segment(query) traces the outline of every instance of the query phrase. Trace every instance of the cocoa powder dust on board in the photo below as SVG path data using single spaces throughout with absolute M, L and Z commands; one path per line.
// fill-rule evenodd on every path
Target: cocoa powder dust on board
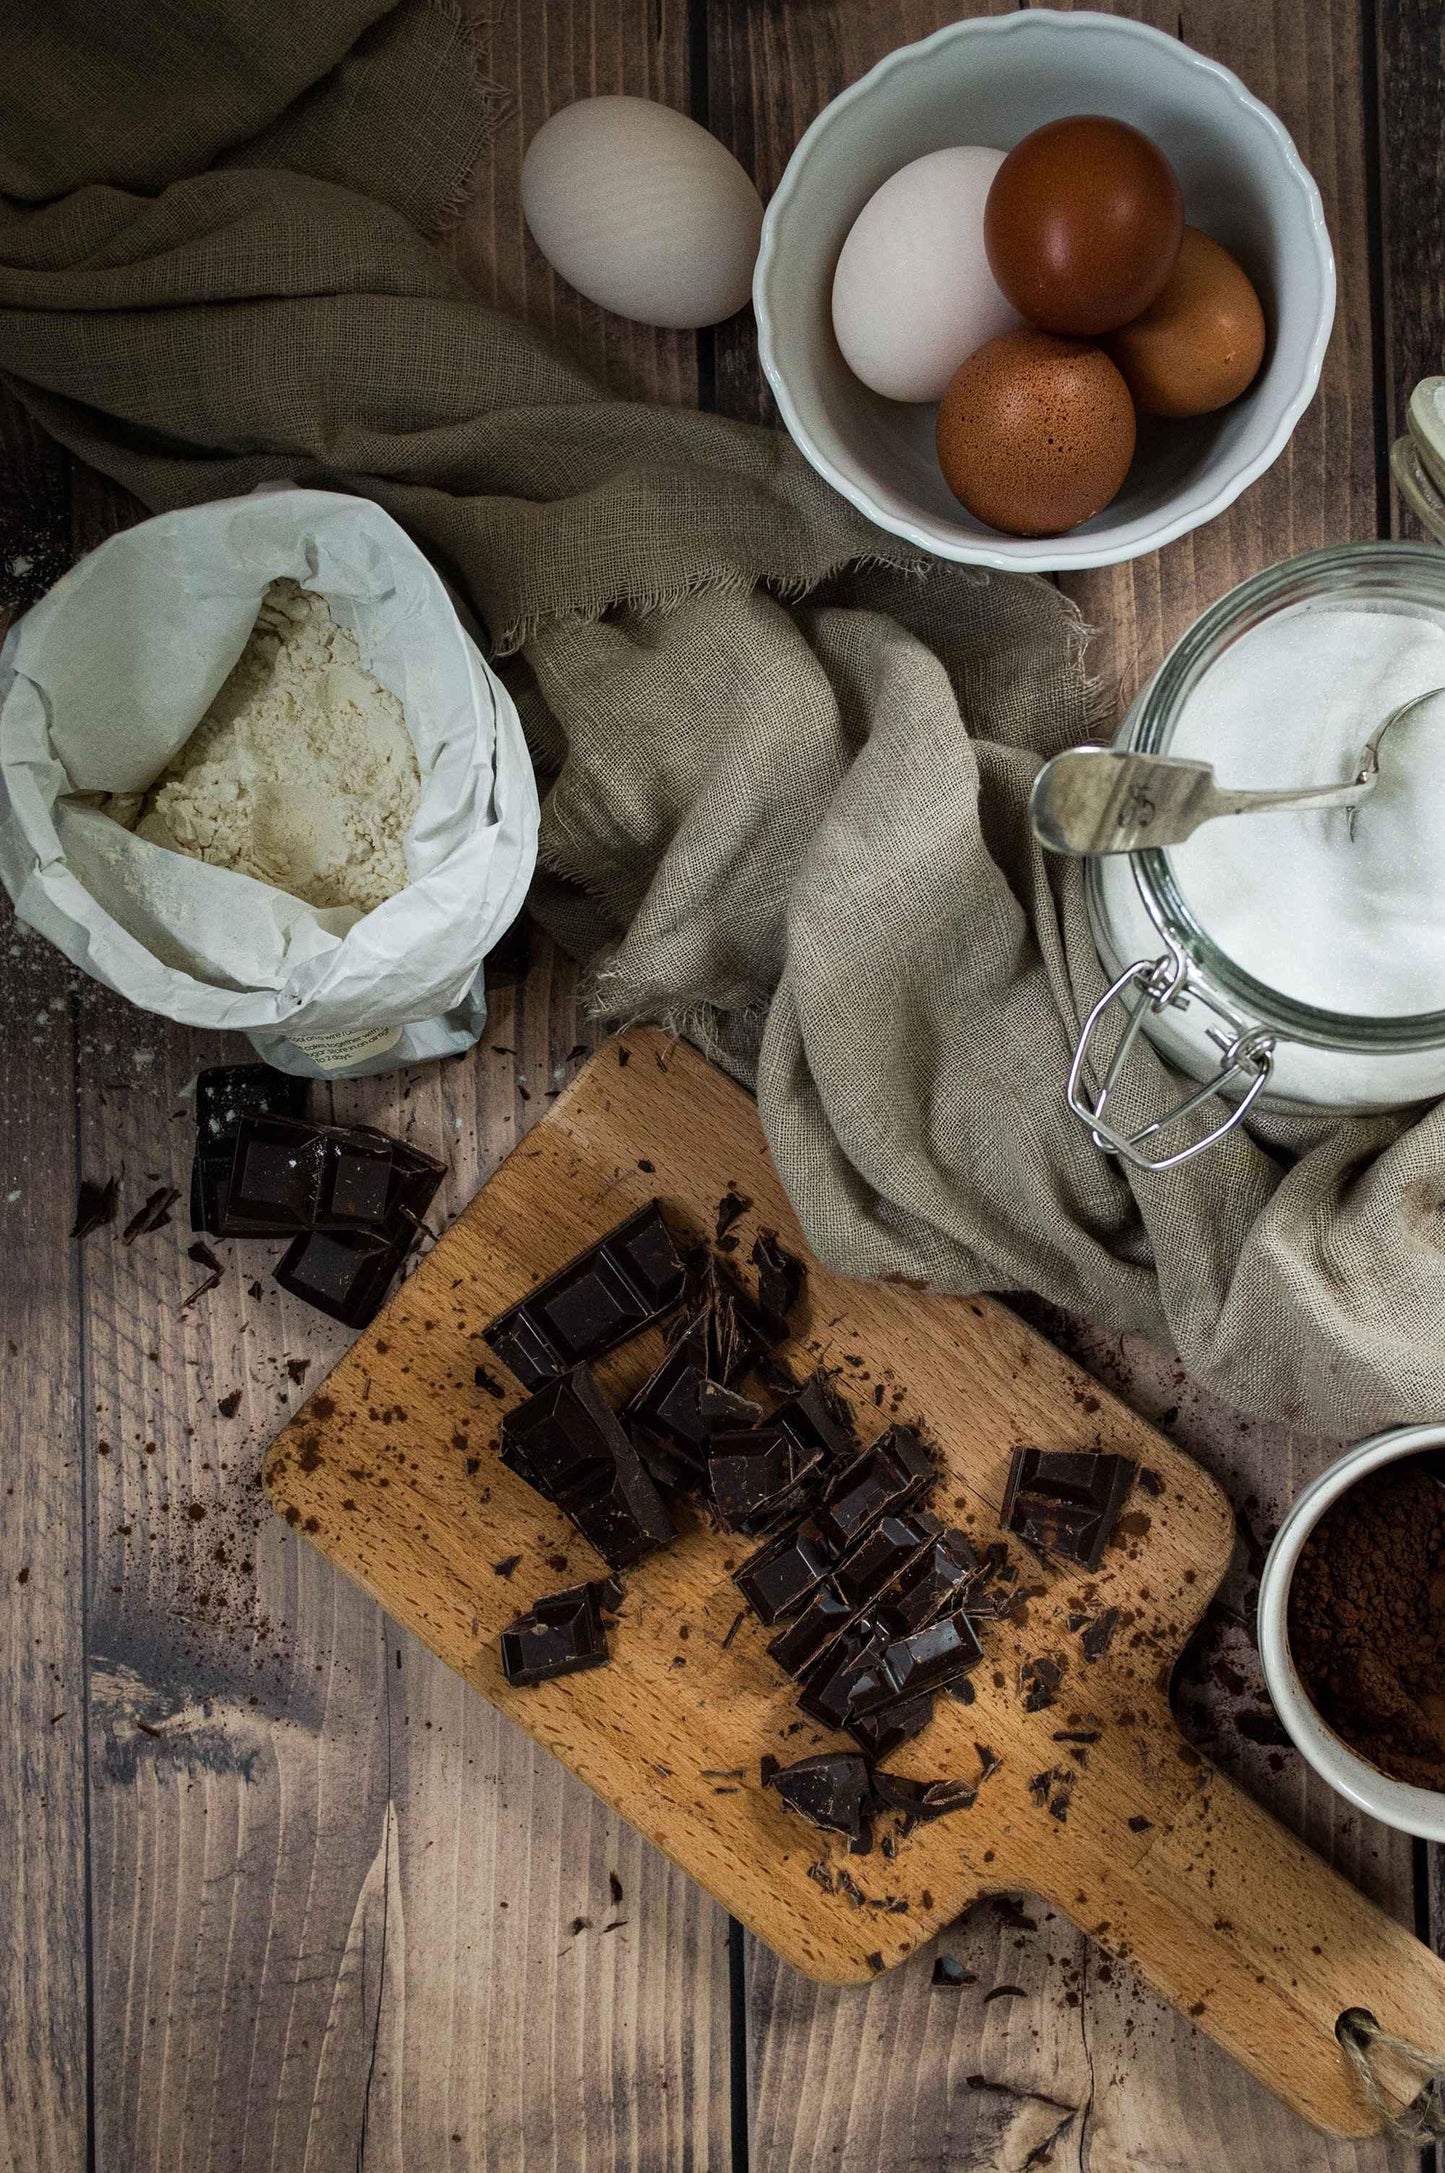
M 1306 1689 L 1321 1716 L 1356 1753 L 1394 1779 L 1428 1789 L 1445 1790 L 1445 1462 L 1427 1454 L 1376 1469 L 1332 1504 L 1306 1542 L 1292 1581 L 1289 1606 L 1289 1646 Z

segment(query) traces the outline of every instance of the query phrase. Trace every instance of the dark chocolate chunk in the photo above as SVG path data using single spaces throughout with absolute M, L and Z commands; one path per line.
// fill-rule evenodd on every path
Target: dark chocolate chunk
M 258 1063 L 245 1065 L 206 1067 L 198 1073 L 195 1092 L 195 1115 L 198 1148 L 204 1150 L 221 1146 L 232 1147 L 243 1118 L 272 1115 L 301 1119 L 306 1115 L 308 1082 Z
M 1013 1453 L 1001 1522 L 1037 1553 L 1055 1555 L 1090 1569 L 1096 1569 L 1136 1474 L 1136 1463 L 1122 1456 L 1098 1452 L 1073 1452 L 1020 1448 Z
M 970 1986 L 978 1981 L 977 1974 L 966 1969 L 960 1961 L 951 1956 L 941 1955 L 934 1960 L 931 1981 L 934 1986 L 954 1988 Z
M 975 1666 L 982 1657 L 982 1647 L 966 1616 L 954 1613 L 902 1638 L 881 1642 L 875 1669 L 869 1680 L 856 1683 L 852 1708 L 859 1714 L 922 1692 L 940 1689 Z
M 717 1203 L 715 1238 L 720 1242 L 737 1220 L 747 1213 L 752 1204 L 751 1200 L 737 1191 L 736 1187 L 730 1186 Z
M 886 1514 L 867 1530 L 861 1541 L 845 1556 L 834 1573 L 833 1581 L 841 1595 L 858 1605 L 879 1597 L 883 1590 L 929 1543 L 926 1531 L 914 1518 Z
M 771 1624 L 795 1613 L 833 1567 L 837 1554 L 822 1538 L 815 1521 L 809 1518 L 800 1525 L 777 1536 L 745 1562 L 734 1575 L 734 1581 L 763 1623 Z
M 625 1567 L 675 1538 L 675 1529 L 654 1483 L 616 1417 L 603 1400 L 585 1366 L 578 1366 L 505 1414 L 502 1424 L 502 1462 L 557 1505 L 613 1567 Z
M 872 1682 L 876 1678 L 882 1641 L 876 1627 L 865 1615 L 838 1636 L 806 1674 L 797 1703 L 803 1712 L 826 1727 L 841 1728 L 849 1723 L 859 1688 Z M 897 1703 L 896 1691 L 878 1703 Z
M 1025 1711 L 1033 1712 L 1045 1709 L 1054 1703 L 1054 1694 L 1062 1679 L 1064 1671 L 1063 1663 L 1052 1654 L 1024 1658 L 1020 1665 L 1019 1676 L 1019 1688 L 1022 1693 Z
M 675 1343 L 657 1369 L 627 1405 L 622 1416 L 646 1460 L 671 1471 L 664 1483 L 698 1485 L 705 1479 L 708 1446 L 714 1434 L 725 1429 L 742 1429 L 757 1423 L 761 1407 L 706 1375 L 704 1338 L 692 1332 Z
M 781 1331 L 762 1314 L 733 1275 L 706 1251 L 693 1253 L 687 1267 L 683 1322 L 679 1339 L 697 1338 L 701 1345 L 703 1373 L 709 1378 L 730 1386 L 761 1361 Z
M 778 1767 L 765 1778 L 764 1785 L 776 1789 L 786 1806 L 818 1829 L 840 1833 L 854 1846 L 865 1844 L 871 1828 L 869 1771 L 865 1759 L 853 1752 L 832 1752 L 806 1758 L 786 1767 Z
M 801 1446 L 816 1451 L 830 1475 L 855 1461 L 858 1451 L 846 1406 L 830 1393 L 824 1375 L 815 1372 L 769 1415 L 768 1424 L 786 1429 Z
M 526 1686 L 605 1663 L 610 1656 L 602 1613 L 616 1609 L 614 1581 L 597 1580 L 546 1596 L 512 1621 L 500 1634 L 501 1657 L 507 1681 L 514 1686 Z
M 1108 1650 L 1120 1622 L 1120 1610 L 1116 1607 L 1103 1609 L 1083 1630 L 1080 1641 L 1085 1660 L 1092 1662 L 1099 1660 Z
M 249 1235 L 293 1234 L 315 1229 L 326 1160 L 325 1141 L 321 1129 L 290 1118 L 260 1116 L 243 1116 L 237 1131 L 226 1205 L 224 1234 Z
M 819 1451 L 802 1448 L 789 1432 L 773 1423 L 743 1432 L 723 1432 L 714 1437 L 708 1464 L 709 1489 L 715 1510 L 726 1528 L 753 1535 L 767 1531 L 803 1506 L 801 1482 L 820 1460 Z
M 841 1550 L 852 1546 L 865 1529 L 886 1513 L 897 1512 L 922 1499 L 936 1479 L 936 1470 L 918 1435 L 908 1428 L 896 1425 L 838 1474 L 817 1517 L 824 1536 Z
M 538 1389 L 582 1362 L 600 1357 L 669 1313 L 684 1296 L 685 1266 L 655 1200 L 585 1250 L 483 1330 L 486 1341 L 528 1388 Z
M 930 1691 L 863 1714 L 852 1713 L 846 1722 L 846 1730 L 866 1755 L 874 1760 L 892 1755 L 905 1742 L 922 1732 L 932 1718 L 935 1699 Z
M 178 1187 L 166 1186 L 157 1188 L 150 1193 L 141 1207 L 130 1219 L 122 1231 L 122 1243 L 129 1247 L 138 1236 L 150 1234 L 168 1225 L 171 1220 L 170 1210 L 180 1196 Z
M 758 1301 L 765 1314 L 779 1323 L 784 1323 L 798 1301 L 806 1280 L 805 1264 L 782 1246 L 776 1231 L 764 1230 L 759 1232 L 751 1251 L 751 1260 L 758 1272 Z
M 857 1610 L 854 1605 L 843 1599 L 830 1579 L 823 1583 L 803 1611 L 768 1644 L 768 1653 L 785 1672 L 796 1678 L 804 1674 L 838 1633 L 852 1620 Z
M 414 1234 L 408 1230 L 403 1238 L 387 1245 L 372 1237 L 339 1232 L 307 1231 L 295 1236 L 274 1271 L 274 1280 L 284 1289 L 320 1311 L 352 1328 L 365 1327 L 375 1317 L 392 1281 L 414 1243 Z
M 113 1222 L 117 1211 L 119 1195 L 119 1180 L 112 1175 L 102 1183 L 87 1179 L 82 1180 L 78 1190 L 74 1221 L 70 1234 L 72 1238 L 83 1239 L 97 1229 Z
M 180 1310 L 184 1311 L 221 1283 L 224 1271 L 221 1262 L 204 1242 L 197 1241 L 188 1246 L 187 1257 L 205 1271 L 204 1279 L 193 1288 L 182 1301 Z
M 880 1599 L 880 1616 L 896 1634 L 904 1634 L 923 1627 L 939 1613 L 967 1604 L 967 1597 L 974 1588 L 980 1560 L 964 1533 L 950 1528 L 930 1542 L 908 1563 Z
M 971 1808 L 977 1799 L 977 1785 L 956 1778 L 925 1781 L 875 1768 L 872 1777 L 874 1797 L 879 1807 L 903 1811 L 907 1827 L 943 1816 L 957 1810 Z

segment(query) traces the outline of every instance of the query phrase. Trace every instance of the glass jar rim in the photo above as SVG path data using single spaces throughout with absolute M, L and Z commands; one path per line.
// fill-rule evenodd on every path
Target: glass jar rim
M 1225 646 L 1286 605 L 1332 594 L 1427 602 L 1445 611 L 1445 555 L 1438 546 L 1388 540 L 1325 547 L 1298 555 L 1246 578 L 1208 608 L 1176 643 L 1132 706 L 1120 742 L 1141 753 L 1163 753 L 1187 698 Z M 1365 1051 L 1421 1049 L 1445 1042 L 1445 1010 L 1380 1016 L 1335 1012 L 1294 999 L 1247 972 L 1214 942 L 1187 904 L 1173 874 L 1166 849 L 1148 848 L 1131 855 L 1140 896 L 1165 941 L 1183 951 L 1194 967 L 1266 1025 L 1293 1040 L 1317 1046 Z M 1421 576 L 1412 598 L 1410 576 Z

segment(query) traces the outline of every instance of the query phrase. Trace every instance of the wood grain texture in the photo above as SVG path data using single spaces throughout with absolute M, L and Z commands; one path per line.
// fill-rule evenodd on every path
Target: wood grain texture
M 67 1241 L 77 1180 L 73 1093 L 73 971 L 52 949 L 13 920 L 7 905 L 0 921 L 0 980 L 5 992 L 5 1053 L 0 1062 L 0 1704 L 0 2165 L 9 2173 L 76 2173 L 85 2164 L 87 2112 L 84 1585 L 87 1503 L 80 1421 L 80 1314 L 76 1251 Z M 15 496 L 44 489 L 47 448 L 9 396 L 0 391 L 0 475 Z
M 1241 2173 L 1278 2166 L 1379 2167 L 1414 2159 L 1377 2143 L 1328 2145 L 1307 2132 L 1204 2039 L 1057 1923 L 1048 1933 L 1049 1966 L 1022 1998 L 981 2005 L 988 1979 L 962 1995 L 929 1989 L 922 1959 L 868 1991 L 864 2020 L 855 1994 L 818 1991 L 756 1949 L 749 1960 L 755 2161 L 767 2167 L 887 2167 L 901 2117 L 911 2164 L 1013 2164 L 1012 2119 L 1031 2137 L 1057 2094 L 1077 2112 L 1060 2133 L 1053 2162 L 1077 2168 L 1227 2163 Z M 1115 715 L 1185 627 L 1217 596 L 1253 569 L 1318 543 L 1377 532 L 1367 118 L 1361 96 L 1365 22 L 1353 3 L 1207 1 L 1205 5 L 1124 7 L 1222 60 L 1281 114 L 1321 187 L 1338 262 L 1340 306 L 1320 393 L 1285 455 L 1225 516 L 1154 557 L 1076 577 L 1068 585 L 1096 633 L 1090 658 Z M 802 130 L 824 103 L 890 49 L 963 14 L 1000 11 L 930 0 L 843 0 L 780 10 L 758 2 L 709 10 L 708 119 L 770 192 Z M 1192 1683 L 1191 1721 L 1210 1750 L 1379 1899 L 1409 1921 L 1414 1893 L 1409 1842 L 1352 1816 L 1290 1752 L 1243 1737 L 1232 1722 L 1268 1720 L 1251 1641 L 1252 1581 L 1242 1555 Z M 1293 1492 L 1328 1461 L 1336 1446 L 1240 1421 L 1137 1339 L 1125 1343 L 1056 1316 L 1048 1324 L 1219 1474 L 1265 1533 Z M 1428 237 L 1440 195 L 1416 184 L 1439 125 L 1438 10 L 1410 10 L 1413 64 L 1382 137 L 1396 143 L 1399 97 L 1410 97 L 1423 69 L 1435 92 L 1418 100 L 1412 136 L 1421 151 L 1397 167 L 1416 228 Z M 756 366 L 750 323 L 718 332 L 718 404 L 752 418 L 773 415 Z M 968 2075 L 987 2075 L 993 2089 L 969 2090 Z M 930 2023 L 915 2051 L 919 2008 Z
M 1153 1468 L 1097 1572 L 1025 1566 L 1027 1602 L 988 1628 L 972 1704 L 942 1699 L 926 1736 L 893 1762 L 916 1773 L 976 1773 L 985 1743 L 1003 1760 L 969 1812 L 901 1839 L 894 1856 L 849 1862 L 841 1843 L 812 1839 L 756 1781 L 760 1754 L 786 1761 L 830 1740 L 806 1723 L 728 1574 L 747 1548 L 698 1518 L 676 1544 L 630 1572 L 609 1668 L 523 1690 L 503 1680 L 496 1637 L 519 1606 L 599 1568 L 565 1521 L 498 1460 L 497 1421 L 523 1394 L 474 1381 L 482 1324 L 655 1194 L 680 1228 L 703 1235 L 730 1185 L 751 1203 L 734 1228 L 742 1254 L 758 1226 L 802 1246 L 748 1096 L 686 1046 L 640 1031 L 606 1047 L 472 1204 L 271 1449 L 265 1476 L 274 1505 L 464 1677 L 528 1729 L 792 1964 L 823 1980 L 867 1983 L 990 1889 L 1024 1883 L 1076 1918 L 1313 2120 L 1347 2134 L 1374 2129 L 1333 2034 L 1338 2014 L 1355 2005 L 1445 2039 L 1445 1966 L 1209 1767 L 1174 1731 L 1164 1693 L 1173 1657 L 1226 1567 L 1234 1528 L 1223 1494 L 1202 1472 L 1000 1306 L 843 1281 L 814 1264 L 783 1358 L 795 1374 L 829 1363 L 865 1440 L 902 1414 L 937 1445 L 942 1506 L 982 1545 L 994 1537 L 1012 1448 L 1018 1440 L 1119 1451 Z M 642 1384 L 662 1348 L 657 1332 L 614 1353 L 602 1371 L 614 1403 Z M 1025 1662 L 1053 1652 L 1064 1672 L 1057 1700 L 1032 1712 L 1022 1694 Z M 1091 1662 L 1076 1644 L 1081 1618 L 1117 1607 L 1119 1635 Z M 1061 1748 L 1058 1727 L 1086 1731 L 1086 1748 Z M 838 1887 L 843 1869 L 867 1899 Z

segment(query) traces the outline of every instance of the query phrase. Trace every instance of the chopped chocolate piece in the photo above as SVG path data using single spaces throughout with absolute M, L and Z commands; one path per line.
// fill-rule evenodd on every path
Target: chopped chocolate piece
M 1022 1448 L 1014 1451 L 1002 1513 L 1003 1526 L 1025 1541 L 1038 1554 L 1053 1554 L 1092 1570 L 1097 1567 L 1138 1469 L 1132 1460 L 1118 1455 L 1095 1452 L 1069 1452 Z
M 664 1503 L 617 1418 L 603 1400 L 586 1367 L 580 1365 L 505 1414 L 502 1423 L 502 1461 L 548 1499 L 554 1501 L 612 1567 L 625 1567 L 677 1536 Z
M 825 1469 L 832 1473 L 843 1469 L 856 1460 L 858 1452 L 846 1406 L 831 1394 L 824 1376 L 816 1371 L 769 1415 L 768 1425 L 785 1429 L 802 1448 L 816 1451 Z
M 113 1222 L 117 1211 L 119 1195 L 119 1180 L 112 1176 L 101 1183 L 84 1178 L 79 1185 L 73 1226 L 69 1234 L 73 1239 L 83 1239 L 97 1229 Z
M 326 1158 L 325 1137 L 320 1129 L 290 1118 L 246 1116 L 238 1126 L 226 1204 L 224 1234 L 247 1235 L 291 1234 L 315 1229 Z
M 697 1336 L 702 1345 L 702 1371 L 710 1379 L 731 1385 L 760 1361 L 780 1334 L 752 1301 L 734 1276 L 710 1254 L 703 1251 L 692 1254 L 687 1267 L 683 1320 L 675 1341 Z
M 666 1315 L 683 1297 L 685 1267 L 656 1200 L 593 1244 L 482 1330 L 488 1343 L 526 1386 L 537 1390 L 583 1361 L 600 1357 Z
M 415 1241 L 409 1229 L 403 1238 L 389 1245 L 371 1237 L 340 1232 L 308 1231 L 295 1236 L 274 1271 L 274 1280 L 284 1289 L 324 1313 L 352 1328 L 366 1327 L 375 1316 L 394 1277 Z
M 708 1446 L 714 1434 L 753 1427 L 761 1415 L 760 1406 L 706 1375 L 704 1338 L 694 1331 L 676 1342 L 653 1374 L 625 1408 L 622 1417 L 650 1468 L 667 1484 L 694 1488 L 705 1481 Z
M 180 1196 L 178 1187 L 166 1186 L 157 1188 L 150 1193 L 141 1207 L 130 1219 L 122 1231 L 122 1243 L 128 1247 L 139 1236 L 151 1233 L 170 1224 L 171 1218 L 170 1209 Z
M 933 1693 L 928 1692 L 863 1714 L 851 1714 L 846 1723 L 846 1731 L 871 1760 L 890 1756 L 907 1741 L 923 1731 L 933 1716 L 934 1700 Z
M 187 1309 L 221 1282 L 224 1272 L 222 1263 L 205 1243 L 197 1241 L 188 1247 L 187 1257 L 205 1270 L 205 1278 L 182 1300 L 181 1311 Z
M 954 1988 L 973 1985 L 978 1981 L 976 1973 L 967 1970 L 959 1960 L 951 1956 L 941 1955 L 934 1960 L 931 1982 L 935 1986 Z
M 812 1756 L 775 1770 L 765 1777 L 764 1785 L 776 1789 L 786 1806 L 816 1828 L 845 1835 L 851 1844 L 862 1844 L 871 1831 L 869 1770 L 862 1756 L 849 1752 L 833 1752 Z
M 855 1684 L 853 1708 L 859 1715 L 921 1692 L 937 1690 L 972 1669 L 982 1657 L 982 1647 L 967 1618 L 960 1613 L 942 1617 L 922 1629 L 890 1642 L 882 1632 L 872 1679 Z
M 232 1147 L 243 1118 L 273 1115 L 300 1119 L 306 1115 L 307 1081 L 258 1064 L 208 1067 L 198 1073 L 195 1092 L 195 1117 L 199 1148 Z
M 922 1498 L 937 1477 L 933 1464 L 915 1432 L 898 1425 L 887 1432 L 839 1473 L 818 1514 L 819 1529 L 840 1550 L 851 1546 L 869 1525 L 886 1513 L 899 1511 Z
M 973 1806 L 977 1797 L 977 1785 L 955 1778 L 925 1781 L 875 1768 L 871 1779 L 875 1800 L 881 1808 L 898 1810 L 906 1813 L 906 1828 Z
M 1001 1984 L 993 1987 L 983 1997 L 983 2003 L 988 2004 L 997 1999 L 1009 1997 L 1027 1997 L 1026 1988 L 1016 1984 Z
M 804 1610 L 768 1644 L 768 1653 L 785 1672 L 797 1678 L 807 1671 L 837 1634 L 852 1620 L 857 1610 L 853 1604 L 844 1600 L 831 1579 L 822 1584 Z
M 1138 1833 L 1152 1830 L 1153 1822 L 1145 1816 L 1136 1814 L 1129 1817 L 1127 1821 L 1128 1828 L 1131 1832 Z
M 1024 1709 L 1029 1712 L 1045 1709 L 1054 1703 L 1054 1693 L 1062 1679 L 1064 1671 L 1063 1663 L 1052 1655 L 1027 1658 L 1021 1663 L 1019 1673 L 1019 1687 L 1024 1696 Z
M 613 1580 L 598 1580 L 548 1595 L 513 1620 L 500 1634 L 501 1653 L 506 1680 L 514 1686 L 526 1686 L 605 1663 L 610 1658 L 602 1612 L 614 1609 Z
M 730 1186 L 717 1204 L 715 1235 L 716 1241 L 721 1241 L 735 1222 L 748 1212 L 752 1204 L 751 1200 L 739 1193 L 735 1187 Z
M 750 1257 L 758 1272 L 759 1304 L 766 1315 L 780 1323 L 784 1323 L 798 1301 L 806 1280 L 806 1270 L 803 1262 L 783 1249 L 776 1231 L 762 1229 L 755 1240 Z
M 856 1605 L 879 1598 L 885 1586 L 929 1544 L 927 1533 L 914 1518 L 885 1514 L 841 1561 L 832 1579 L 841 1595 Z
M 838 1636 L 807 1673 L 797 1701 L 803 1713 L 827 1727 L 841 1728 L 848 1724 L 854 1710 L 855 1694 L 861 1684 L 872 1683 L 876 1676 L 882 1641 L 876 1627 L 864 1616 Z M 898 1703 L 898 1693 L 892 1690 L 876 1703 Z
M 803 1506 L 800 1482 L 820 1461 L 820 1452 L 801 1446 L 788 1431 L 772 1423 L 746 1432 L 724 1432 L 714 1436 L 708 1463 L 709 1488 L 715 1508 L 725 1527 L 754 1536 L 768 1530 Z
M 733 1579 L 760 1619 L 770 1625 L 797 1611 L 831 1569 L 836 1558 L 835 1550 L 824 1541 L 814 1520 L 808 1519 L 796 1528 L 780 1534 L 741 1565 Z
M 1096 1662 L 1107 1652 L 1120 1621 L 1120 1611 L 1116 1606 L 1104 1610 L 1084 1628 L 1080 1641 L 1085 1661 Z
M 967 1596 L 975 1587 L 980 1566 L 976 1552 L 964 1534 L 952 1528 L 933 1540 L 904 1568 L 880 1600 L 880 1615 L 895 1634 L 904 1634 L 923 1627 L 938 1614 L 959 1604 L 967 1605 Z
M 1151 1467 L 1140 1467 L 1137 1476 L 1137 1482 L 1143 1491 L 1154 1497 L 1160 1496 L 1164 1491 L 1164 1482 L 1162 1476 Z

